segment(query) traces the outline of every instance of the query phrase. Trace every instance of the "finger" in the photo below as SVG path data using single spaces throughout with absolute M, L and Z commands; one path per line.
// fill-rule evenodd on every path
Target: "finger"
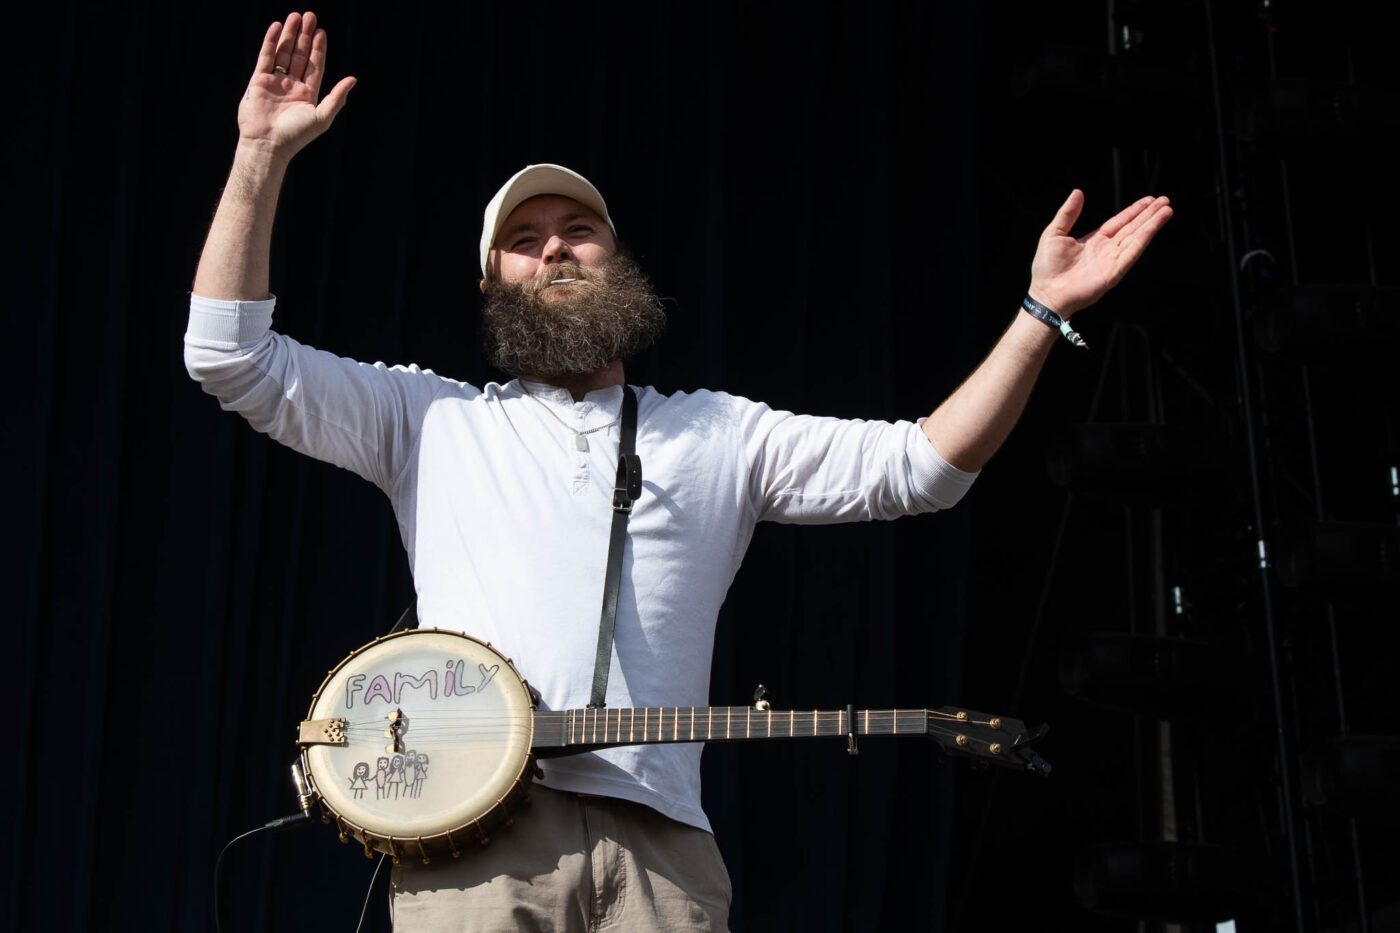
M 1150 221 L 1161 209 L 1167 206 L 1169 202 L 1167 198 L 1155 198 L 1148 208 L 1125 225 L 1120 232 L 1120 236 L 1131 236 L 1146 223 Z
M 278 41 L 274 63 L 274 72 L 279 67 L 289 74 L 291 59 L 295 46 L 300 25 L 300 13 L 293 12 L 288 15 L 283 29 Z
M 277 42 L 283 25 L 279 22 L 273 22 L 268 28 L 261 46 L 255 68 L 255 74 L 264 73 L 271 73 L 274 61 Z
M 1044 236 L 1068 236 L 1078 218 L 1083 206 L 1084 200 L 1082 191 L 1076 188 L 1072 190 L 1068 198 L 1060 208 L 1051 223 L 1046 229 Z
M 303 17 L 297 40 L 294 47 L 288 76 L 297 81 L 303 81 L 306 72 L 313 43 L 313 37 L 315 33 L 316 20 L 314 12 L 307 12 Z
M 1153 197 L 1149 196 L 1132 203 L 1102 225 L 1099 232 L 1108 237 L 1113 237 L 1130 222 L 1137 217 L 1153 203 Z
M 339 82 L 335 86 L 317 106 L 317 119 L 324 127 L 328 128 L 345 104 L 350 90 L 354 87 L 358 80 L 352 76 L 348 76 Z
M 314 99 L 319 96 L 320 87 L 324 74 L 327 44 L 327 32 L 323 29 L 317 29 L 310 51 L 306 73 L 303 79 L 312 93 Z
M 1119 277 L 1136 263 L 1158 231 L 1169 221 L 1173 213 L 1171 206 L 1163 205 L 1152 212 L 1150 217 L 1142 223 L 1140 227 L 1131 233 L 1125 242 L 1119 256 Z

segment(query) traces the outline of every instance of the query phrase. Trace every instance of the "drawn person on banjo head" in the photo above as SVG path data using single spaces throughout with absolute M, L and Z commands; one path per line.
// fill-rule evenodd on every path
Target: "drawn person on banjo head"
M 331 126 L 356 79 L 345 76 L 321 97 L 328 41 L 312 12 L 270 25 L 238 112 L 239 146 L 195 276 L 185 343 L 186 368 L 205 390 L 273 440 L 356 473 L 387 494 L 412 565 L 419 626 L 469 634 L 504 649 L 528 676 L 544 710 L 578 709 L 588 702 L 599 630 L 599 577 L 609 546 L 624 397 L 636 399 L 636 451 L 646 475 L 626 523 L 626 585 L 619 592 L 605 709 L 706 707 L 717 615 L 759 521 L 811 524 L 892 519 L 955 507 L 1017 422 L 1041 367 L 1075 313 L 1093 304 L 1120 280 L 1172 214 L 1165 198 L 1143 198 L 1080 239 L 1070 235 L 1084 206 L 1075 188 L 1040 236 L 1023 306 L 980 366 L 933 412 L 915 420 L 883 421 L 800 415 L 720 390 L 664 391 L 626 383 L 624 364 L 663 334 L 666 313 L 650 282 L 622 243 L 603 195 L 587 178 L 561 165 L 532 164 L 511 175 L 485 206 L 478 245 L 485 358 L 509 379 L 478 386 L 411 365 L 358 364 L 274 331 L 269 269 L 277 198 L 292 158 Z M 460 927 L 460 917 L 498 928 L 715 930 L 727 928 L 731 886 L 700 799 L 700 746 L 677 742 L 610 747 L 546 761 L 527 807 L 498 842 L 467 859 L 402 859 L 391 875 L 395 923 L 408 928 Z M 421 791 L 427 761 L 396 754 L 375 776 L 386 797 Z M 712 219 L 704 178 L 674 178 L 688 224 L 701 229 Z M 850 255 L 878 250 L 885 231 L 838 231 L 825 239 Z M 585 826 L 617 820 L 606 861 L 592 862 Z M 785 217 L 758 216 L 762 230 L 812 240 Z M 937 341 L 941 309 L 931 301 L 926 325 L 910 339 Z M 791 276 L 791 257 L 775 249 L 758 259 Z M 826 244 L 828 260 L 814 275 L 849 275 Z M 453 698 L 485 688 L 460 684 L 453 668 Z M 832 200 L 862 196 L 832 185 Z M 548 117 L 585 114 L 553 106 Z M 440 770 L 450 752 L 435 745 Z M 697 270 L 706 257 L 684 257 Z
M 376 790 L 376 799 L 383 799 L 386 795 L 386 779 L 388 775 L 389 759 L 381 756 L 377 758 L 376 767 L 376 771 L 374 779 Z
M 400 755 L 394 755 L 390 763 L 387 781 L 388 787 L 392 792 L 392 799 L 399 799 L 404 779 L 403 775 L 404 757 Z
M 354 799 L 362 799 L 367 786 L 367 780 L 369 773 L 369 767 L 367 762 L 360 762 L 355 765 L 349 786 L 354 793 Z
M 429 761 L 429 756 L 425 753 L 420 752 L 417 756 L 415 763 L 416 774 L 415 791 L 415 796 L 421 796 L 422 788 L 427 776 Z
M 403 762 L 403 789 L 405 797 L 414 797 L 418 778 L 416 765 L 417 759 L 417 752 L 410 749 L 405 752 Z

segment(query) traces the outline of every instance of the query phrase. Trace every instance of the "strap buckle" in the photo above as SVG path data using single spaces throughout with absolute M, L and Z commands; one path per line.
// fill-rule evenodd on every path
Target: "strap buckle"
M 634 500 L 639 499 L 642 491 L 642 470 L 640 457 L 635 454 L 621 454 L 619 461 L 616 483 L 613 498 L 613 510 L 616 512 L 631 513 Z

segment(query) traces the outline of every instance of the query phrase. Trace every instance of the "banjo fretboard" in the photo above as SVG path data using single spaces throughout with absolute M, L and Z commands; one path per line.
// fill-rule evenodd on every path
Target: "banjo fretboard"
M 666 707 L 652 708 L 584 709 L 535 712 L 535 748 L 571 748 L 678 742 L 709 742 L 855 735 L 928 735 L 933 718 L 942 729 L 968 723 L 959 721 L 956 716 L 925 709 L 889 710 L 822 711 L 818 710 L 763 710 L 752 707 Z

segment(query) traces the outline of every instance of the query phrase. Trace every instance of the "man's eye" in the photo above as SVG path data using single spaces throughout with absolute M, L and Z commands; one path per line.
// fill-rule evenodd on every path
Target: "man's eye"
M 519 240 L 515 241 L 511 247 L 512 251 L 518 250 L 533 243 L 536 239 L 533 237 L 526 237 Z
M 593 232 L 591 227 L 579 225 L 570 228 L 567 232 L 576 235 L 588 235 Z

